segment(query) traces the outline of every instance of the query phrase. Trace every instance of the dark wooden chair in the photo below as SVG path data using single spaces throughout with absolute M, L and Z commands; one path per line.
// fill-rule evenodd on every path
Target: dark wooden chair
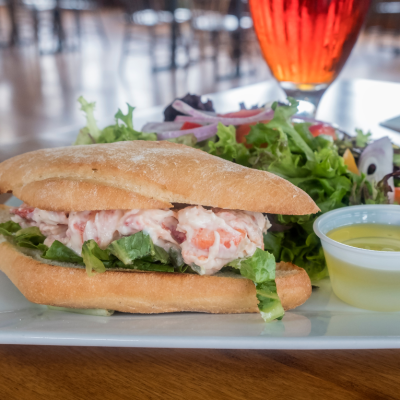
M 366 31 L 371 33 L 372 32 L 376 33 L 378 37 L 380 47 L 385 47 L 389 46 L 392 51 L 397 55 L 400 55 L 400 1 L 374 0 L 371 6 L 370 13 L 366 25 Z
M 152 68 L 154 72 L 175 66 L 175 56 L 176 44 L 184 46 L 187 52 L 189 48 L 181 34 L 181 30 L 180 26 L 190 21 L 191 17 L 190 9 L 182 8 L 171 9 L 171 2 L 164 0 L 121 0 L 124 6 L 125 22 L 125 27 L 121 57 L 121 65 L 124 61 L 126 56 L 138 51 L 137 47 L 133 48 L 133 43 L 138 41 L 134 38 L 139 38 L 142 42 L 146 44 L 153 64 Z M 171 63 L 165 66 L 158 65 L 157 58 L 159 44 L 161 44 L 171 52 Z M 143 33 L 143 29 L 147 34 L 138 36 L 139 32 Z M 172 29 L 172 36 L 170 33 Z
M 214 63 L 214 71 L 216 80 L 227 79 L 231 79 L 241 75 L 241 62 L 244 54 L 248 54 L 253 49 L 256 42 L 256 38 L 254 33 L 252 20 L 249 11 L 247 2 L 243 0 L 192 0 L 192 28 L 194 35 L 194 41 L 199 44 L 200 59 L 208 58 L 205 54 L 207 48 L 211 48 L 211 58 Z M 226 52 L 234 64 L 234 72 L 223 75 L 219 75 L 219 56 Z
M 62 15 L 68 12 L 73 13 L 75 23 L 73 35 L 76 37 L 78 42 L 77 47 L 80 47 L 82 35 L 85 31 L 84 27 L 82 23 L 82 18 L 83 14 L 89 14 L 94 25 L 94 30 L 98 35 L 106 46 L 109 44 L 108 39 L 101 15 L 101 2 L 94 0 L 57 0 L 59 9 Z M 135 2 L 136 0 L 132 1 Z

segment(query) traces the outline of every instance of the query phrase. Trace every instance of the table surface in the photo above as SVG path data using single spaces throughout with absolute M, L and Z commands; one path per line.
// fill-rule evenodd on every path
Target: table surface
M 399 399 L 400 379 L 400 350 L 288 351 L 216 350 L 61 347 L 0 345 L 0 397 L 10 399 L 83 399 L 92 398 L 113 399 L 206 399 L 210 398 L 227 399 L 273 399 L 290 398 L 302 399 L 319 398 L 342 399 Z M 372 131 L 375 138 L 387 136 L 399 144 L 400 134 L 378 125 L 383 121 L 400 114 L 400 84 L 362 80 L 348 82 L 339 80 L 331 87 L 322 100 L 318 115 L 320 119 L 336 123 L 351 133 L 356 127 Z M 223 112 L 236 109 L 239 102 L 245 101 L 246 105 L 260 104 L 282 97 L 282 93 L 275 84 L 268 82 L 210 95 L 217 110 Z M 71 143 L 79 127 L 75 129 L 60 127 L 60 131 L 53 135 L 44 133 L 39 137 L 25 137 L 14 143 L 12 138 L 0 135 L 0 160 L 23 152 L 42 147 L 52 147 Z M 161 120 L 162 106 L 149 110 L 139 111 L 135 117 L 136 126 L 140 127 L 149 120 Z M 111 122 L 113 109 L 109 111 Z

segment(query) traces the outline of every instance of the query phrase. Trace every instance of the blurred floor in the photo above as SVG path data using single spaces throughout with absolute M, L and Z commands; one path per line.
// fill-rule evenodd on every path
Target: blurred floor
M 28 45 L 12 48 L 0 47 L 0 144 L 9 143 L 23 136 L 55 132 L 62 134 L 63 129 L 82 124 L 84 120 L 75 100 L 81 95 L 97 104 L 96 115 L 101 126 L 112 121 L 114 113 L 127 102 L 141 109 L 169 103 L 172 99 L 188 92 L 202 94 L 224 90 L 266 80 L 272 78 L 261 56 L 244 58 L 243 65 L 244 77 L 215 81 L 213 61 L 207 60 L 195 63 L 187 68 L 152 73 L 150 56 L 145 44 L 145 31 L 138 33 L 138 38 L 132 43 L 136 52 L 126 57 L 124 63 L 120 63 L 123 29 L 123 17 L 120 11 L 107 11 L 102 13 L 102 17 L 108 38 L 108 45 L 90 29 L 83 33 L 80 49 L 56 54 L 39 55 L 36 45 Z M 339 78 L 342 79 L 362 78 L 400 82 L 400 57 L 395 55 L 385 43 L 385 38 L 378 38 L 371 34 L 362 36 Z M 221 73 L 226 74 L 232 71 L 228 55 L 221 54 Z M 168 52 L 159 50 L 156 55 L 160 64 L 168 62 Z M 185 62 L 183 53 L 178 50 L 178 61 Z M 253 74 L 245 73 L 254 68 Z

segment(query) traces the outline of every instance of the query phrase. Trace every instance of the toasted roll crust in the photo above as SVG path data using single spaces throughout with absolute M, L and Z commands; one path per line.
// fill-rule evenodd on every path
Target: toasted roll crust
M 51 211 L 86 211 L 88 204 L 95 204 L 97 208 L 92 210 L 127 209 L 137 208 L 138 209 L 163 209 L 172 207 L 171 203 L 149 198 L 133 192 L 118 188 L 95 184 L 91 182 L 47 179 L 40 181 L 32 182 L 16 189 L 14 195 L 21 199 L 29 199 L 29 205 L 34 204 L 36 208 L 45 209 L 50 203 L 52 204 Z
M 52 211 L 75 211 L 109 209 L 161 208 L 171 207 L 171 203 L 182 203 L 278 214 L 300 215 L 318 212 L 318 207 L 307 194 L 289 182 L 273 174 L 240 166 L 191 147 L 168 142 L 132 141 L 116 143 L 67 147 L 63 148 L 39 150 L 9 159 L 0 164 L 0 193 L 12 192 L 23 201 L 31 206 Z M 96 190 L 106 194 L 106 199 L 96 194 Z

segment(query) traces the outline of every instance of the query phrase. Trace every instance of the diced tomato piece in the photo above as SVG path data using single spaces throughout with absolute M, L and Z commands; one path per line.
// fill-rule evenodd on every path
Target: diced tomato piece
M 199 124 L 190 122 L 185 122 L 180 129 L 181 130 L 185 130 L 197 128 L 201 127 L 203 125 Z
M 239 111 L 223 114 L 217 114 L 220 116 L 227 118 L 245 118 L 253 116 L 258 114 L 263 110 L 261 109 L 254 109 L 246 110 L 248 109 L 244 109 Z
M 400 204 L 400 187 L 395 187 L 394 190 L 394 200 L 398 203 Z
M 236 127 L 236 139 L 238 143 L 242 143 L 248 148 L 252 148 L 252 144 L 247 144 L 246 140 L 246 136 L 250 133 L 251 127 L 252 126 L 256 125 L 257 123 L 261 123 L 265 124 L 271 121 L 267 120 L 263 120 L 263 121 L 240 125 Z M 259 147 L 267 147 L 267 144 L 264 144 Z
M 244 143 L 246 147 L 247 147 L 249 148 L 253 146 L 246 143 L 246 137 L 250 132 L 252 124 L 253 125 L 255 125 L 255 123 L 250 124 L 240 125 L 236 127 L 236 139 L 238 143 Z
M 325 124 L 321 123 L 319 124 L 313 125 L 309 127 L 309 129 L 311 133 L 314 137 L 316 137 L 320 135 L 325 135 L 330 136 L 335 140 L 337 139 L 335 130 L 332 126 Z
M 243 143 L 248 149 L 253 146 L 246 144 L 246 137 L 250 132 L 252 126 L 257 124 L 259 122 L 254 122 L 254 123 L 238 125 L 236 128 L 236 139 L 238 143 Z M 260 109 L 252 109 L 250 110 L 244 109 L 242 110 L 225 114 L 219 114 L 219 116 L 227 118 L 246 118 L 254 116 L 258 114 L 264 110 Z M 264 121 L 259 121 L 262 123 L 269 123 L 269 119 Z

